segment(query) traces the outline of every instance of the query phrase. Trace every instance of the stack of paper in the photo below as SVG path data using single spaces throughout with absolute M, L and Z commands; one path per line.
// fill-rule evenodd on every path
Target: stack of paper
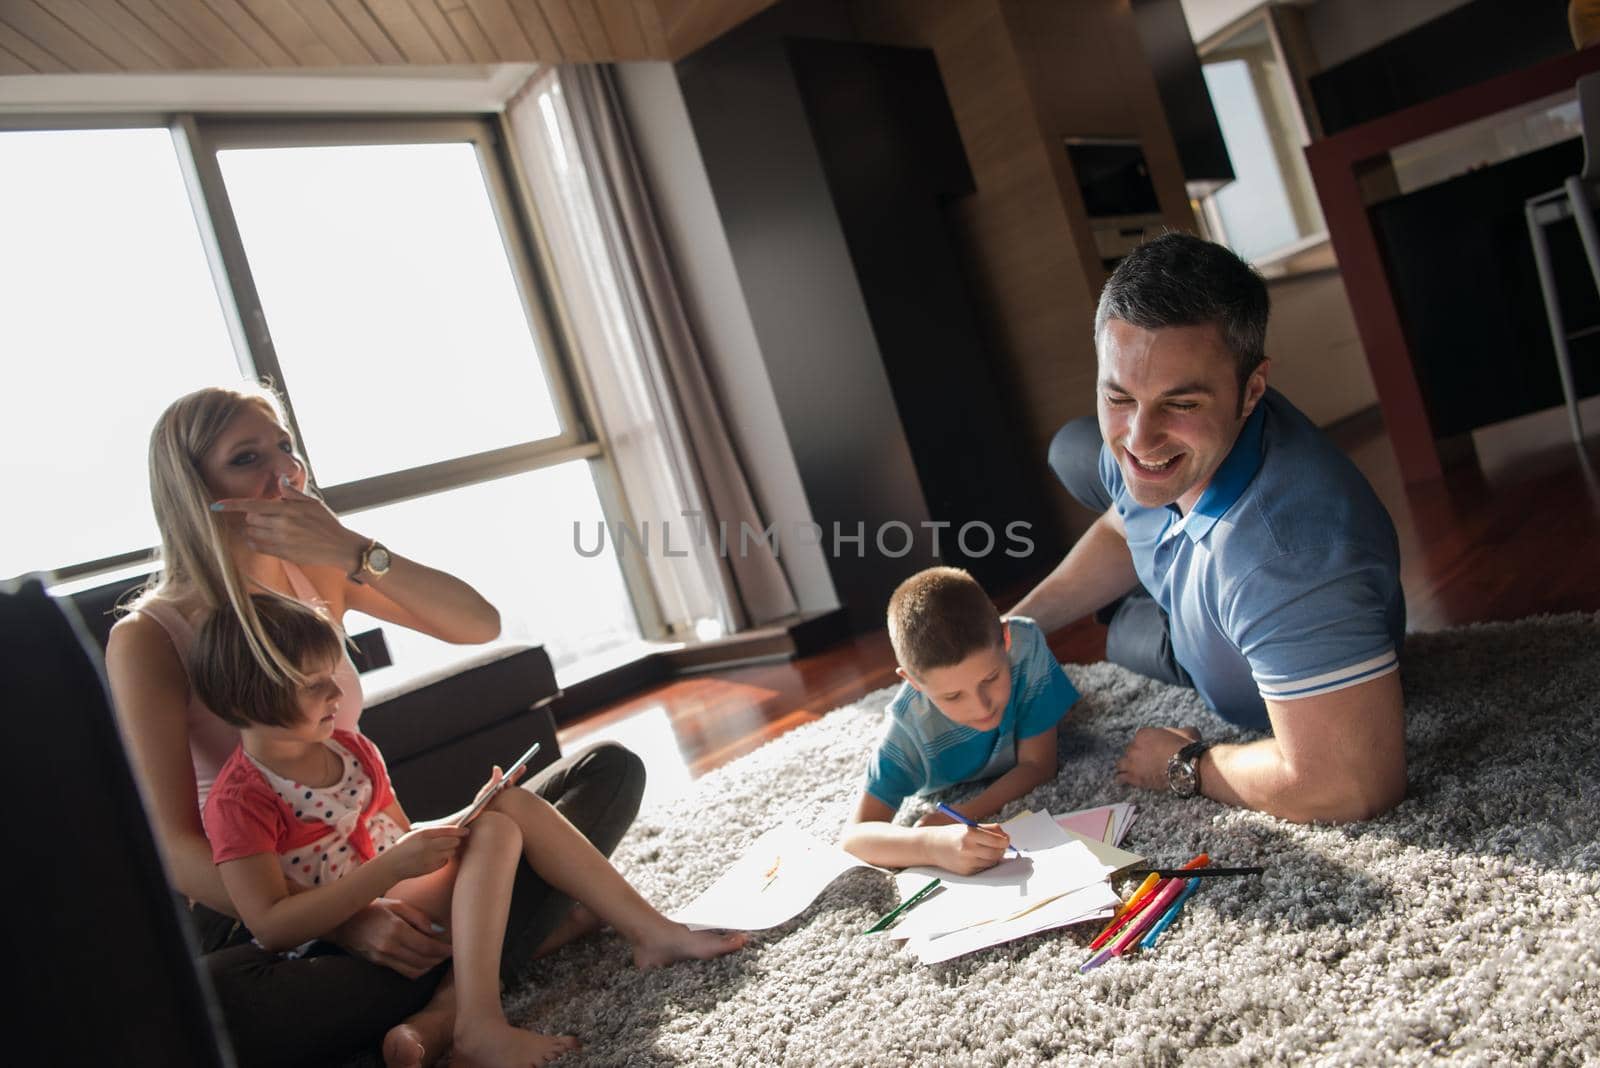
M 1135 817 L 1136 807 L 1133 803 L 1117 803 L 1055 816 L 1056 823 L 1065 829 L 1112 846 L 1119 846 L 1131 827 Z
M 939 889 L 887 932 L 890 938 L 902 939 L 923 964 L 934 963 L 1043 931 L 1109 917 L 1120 902 L 1108 881 L 1112 872 L 1142 859 L 1098 840 L 1062 827 L 1049 813 L 1027 813 L 1001 825 L 1025 856 L 1009 859 L 983 872 L 966 877 L 929 867 L 909 868 L 895 878 L 903 900 L 935 878 L 943 880 Z
M 1025 813 L 1001 825 L 1024 856 L 1010 857 L 988 870 L 965 877 L 933 867 L 908 868 L 894 876 L 903 901 L 938 878 L 940 886 L 885 932 L 887 937 L 903 941 L 922 963 L 934 963 L 1046 930 L 1108 917 L 1120 903 L 1108 880 L 1111 874 L 1145 859 L 1116 846 L 1132 820 L 1132 805 L 1115 805 L 1054 817 L 1049 812 Z M 673 918 L 691 927 L 754 931 L 775 927 L 801 913 L 836 877 L 855 867 L 874 867 L 790 824 L 764 832 L 723 875 Z

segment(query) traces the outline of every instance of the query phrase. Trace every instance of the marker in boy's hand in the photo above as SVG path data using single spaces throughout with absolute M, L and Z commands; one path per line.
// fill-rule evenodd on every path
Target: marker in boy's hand
M 993 867 L 1003 859 L 1009 846 L 1009 837 L 995 825 L 969 827 L 957 824 L 933 828 L 932 853 L 937 866 L 958 874 L 972 874 Z

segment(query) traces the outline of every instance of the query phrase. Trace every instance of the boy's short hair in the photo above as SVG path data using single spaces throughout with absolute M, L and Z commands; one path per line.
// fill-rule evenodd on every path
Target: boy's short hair
M 296 684 L 274 680 L 262 666 L 249 641 L 249 635 L 231 606 L 225 605 L 211 615 L 199 630 L 189 661 L 190 682 L 201 701 L 223 720 L 237 727 L 259 726 L 292 726 L 302 718 Z M 276 595 L 255 594 L 251 598 L 264 635 L 298 670 L 339 659 L 343 652 L 339 633 L 325 616 L 299 602 Z
M 933 567 L 913 575 L 897 587 L 890 600 L 887 614 L 890 639 L 898 662 L 907 673 L 920 677 L 928 670 L 957 665 L 974 653 L 1003 644 L 1003 631 L 998 611 L 979 583 L 962 568 Z

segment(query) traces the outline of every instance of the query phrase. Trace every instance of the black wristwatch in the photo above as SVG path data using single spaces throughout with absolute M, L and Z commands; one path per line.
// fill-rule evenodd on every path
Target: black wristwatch
M 1201 757 L 1214 743 L 1202 740 L 1196 740 L 1185 745 L 1170 758 L 1167 765 L 1168 780 L 1171 791 L 1179 797 L 1190 798 L 1200 794 L 1200 782 L 1199 761 Z

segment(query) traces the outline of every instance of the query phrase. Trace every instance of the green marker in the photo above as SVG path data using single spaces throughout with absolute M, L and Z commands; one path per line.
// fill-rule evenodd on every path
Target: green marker
M 882 931 L 894 923 L 902 914 L 921 902 L 936 889 L 940 886 L 942 879 L 935 878 L 867 929 L 866 933 L 874 933 Z

